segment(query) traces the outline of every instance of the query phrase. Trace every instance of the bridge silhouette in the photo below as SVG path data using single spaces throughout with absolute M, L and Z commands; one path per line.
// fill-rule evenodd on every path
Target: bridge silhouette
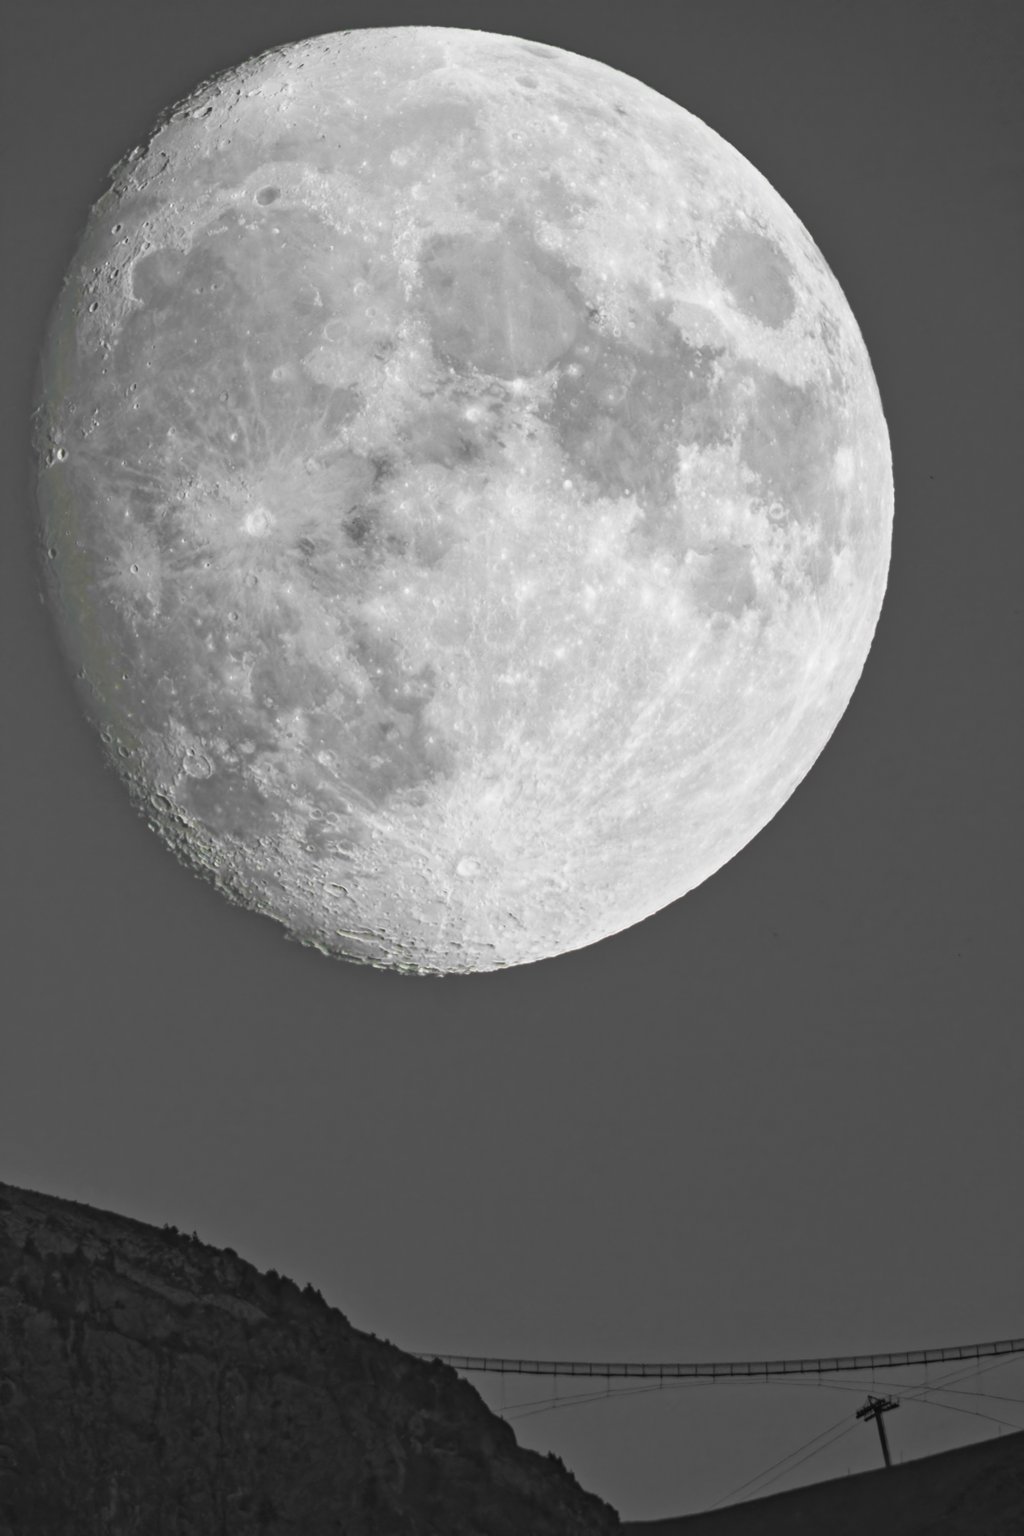
M 620 1379 L 716 1379 L 821 1375 L 979 1359 L 992 1356 L 1024 1354 L 1024 1337 L 928 1349 L 757 1361 L 672 1362 L 630 1362 L 560 1361 L 412 1352 L 418 1358 L 437 1361 L 467 1373 Z

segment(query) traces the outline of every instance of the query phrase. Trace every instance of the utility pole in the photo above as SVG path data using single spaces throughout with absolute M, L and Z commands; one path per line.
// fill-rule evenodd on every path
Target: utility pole
M 876 1423 L 886 1468 L 892 1465 L 886 1432 L 881 1415 L 901 1405 L 896 1397 L 880 1398 L 869 1394 L 865 1404 L 856 1412 L 856 1418 L 865 1420 L 873 1418 Z

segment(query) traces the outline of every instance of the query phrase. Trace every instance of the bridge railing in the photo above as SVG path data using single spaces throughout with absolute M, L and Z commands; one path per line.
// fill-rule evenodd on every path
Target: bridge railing
M 1024 1337 L 929 1349 L 877 1352 L 851 1355 L 757 1361 L 680 1362 L 607 1362 L 532 1360 L 484 1356 L 450 1355 L 415 1352 L 420 1359 L 437 1360 L 467 1374 L 513 1374 L 562 1377 L 598 1377 L 612 1379 L 651 1379 L 765 1377 L 792 1375 L 820 1375 L 883 1368 L 895 1368 L 1006 1355 L 1024 1354 Z

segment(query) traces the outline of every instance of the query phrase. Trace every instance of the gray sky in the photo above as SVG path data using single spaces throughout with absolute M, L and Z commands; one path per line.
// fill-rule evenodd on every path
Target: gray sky
M 516 3 L 352 4 L 37 0 L 9 21 L 2 99 L 7 214 L 4 449 L 7 480 L 3 607 L 11 675 L 4 791 L 8 890 L 0 1110 L 0 1177 L 161 1223 L 170 1222 L 316 1286 L 356 1324 L 411 1349 L 571 1358 L 740 1358 L 926 1346 L 1024 1334 L 1020 995 L 1020 709 L 1022 206 L 1021 20 L 1013 4 L 705 0 L 614 7 Z M 733 862 L 690 895 L 636 928 L 581 952 L 500 974 L 433 980 L 362 971 L 286 943 L 273 923 L 235 909 L 181 868 L 134 815 L 79 714 L 36 592 L 28 528 L 25 412 L 44 316 L 108 167 L 143 136 L 158 111 L 207 75 L 274 44 L 345 26 L 419 23 L 510 31 L 604 60 L 679 101 L 751 158 L 806 223 L 844 288 L 872 355 L 895 451 L 896 525 L 889 594 L 863 679 L 831 743 L 787 806 Z M 560 1453 L 583 1482 L 635 1519 L 698 1509 L 857 1408 L 864 1393 L 753 1384 L 617 1397 L 513 1420 L 521 1441 Z M 1024 1367 L 1009 1365 L 976 1382 L 1002 1398 L 948 1397 L 956 1412 L 907 1404 L 888 1426 L 897 1457 L 997 1433 L 971 1406 L 1024 1427 Z M 876 1465 L 874 1430 L 859 1425 L 793 1481 Z M 551 1396 L 552 1382 L 506 1382 L 505 1407 Z

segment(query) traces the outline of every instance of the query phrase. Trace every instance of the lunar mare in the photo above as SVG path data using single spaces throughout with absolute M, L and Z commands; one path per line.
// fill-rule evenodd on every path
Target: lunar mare
M 892 484 L 888 434 L 866 348 L 842 292 L 800 220 L 744 157 L 683 108 L 608 66 L 550 47 L 475 31 L 411 27 L 332 34 L 272 51 L 199 88 L 118 166 L 92 214 L 54 310 L 42 359 L 37 414 L 39 516 L 51 602 L 88 711 L 137 804 L 176 853 L 235 900 L 276 918 L 295 939 L 357 962 L 426 973 L 491 970 L 582 947 L 635 923 L 697 886 L 743 847 L 783 804 L 828 741 L 860 676 L 882 604 L 891 540 Z

